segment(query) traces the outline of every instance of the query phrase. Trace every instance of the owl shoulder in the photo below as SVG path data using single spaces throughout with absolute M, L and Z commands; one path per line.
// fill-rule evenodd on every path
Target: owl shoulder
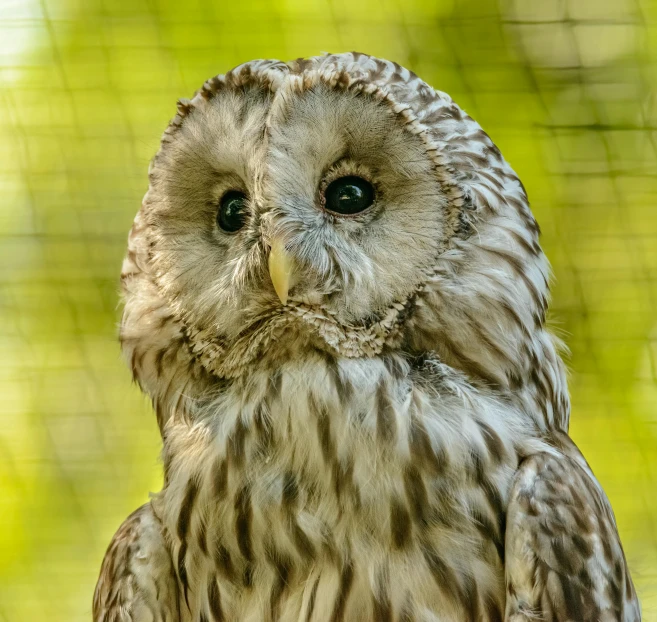
M 578 448 L 565 433 L 556 432 L 551 440 L 554 451 L 527 456 L 521 463 L 514 479 L 509 500 L 505 541 L 506 555 L 507 619 L 516 622 L 539 619 L 549 622 L 581 621 L 640 621 L 640 608 L 630 576 L 610 503 Z

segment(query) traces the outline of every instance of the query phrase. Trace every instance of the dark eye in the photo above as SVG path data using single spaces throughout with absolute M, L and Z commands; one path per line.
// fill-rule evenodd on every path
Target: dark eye
M 355 176 L 346 176 L 335 180 L 329 184 L 324 193 L 326 209 L 335 213 L 349 215 L 361 212 L 368 208 L 374 202 L 374 189 L 372 185 L 363 178 Z
M 219 210 L 217 216 L 217 223 L 222 230 L 232 233 L 237 231 L 243 227 L 246 221 L 246 205 L 247 199 L 245 194 L 241 192 L 232 190 L 225 193 L 221 199 Z

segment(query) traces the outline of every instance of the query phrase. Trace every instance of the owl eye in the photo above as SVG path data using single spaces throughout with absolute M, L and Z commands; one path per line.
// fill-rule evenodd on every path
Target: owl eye
M 241 229 L 245 225 L 247 215 L 246 208 L 247 198 L 245 194 L 239 191 L 230 190 L 223 195 L 221 199 L 217 219 L 218 226 L 224 231 L 232 233 Z
M 325 209 L 340 214 L 349 215 L 361 212 L 368 208 L 374 202 L 374 188 L 370 183 L 361 177 L 353 176 L 346 176 L 337 179 L 330 183 L 326 189 L 324 194 L 325 202 Z

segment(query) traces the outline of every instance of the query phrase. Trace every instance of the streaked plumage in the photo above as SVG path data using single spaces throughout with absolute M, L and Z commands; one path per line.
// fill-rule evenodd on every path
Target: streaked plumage
M 123 524 L 108 551 L 94 599 L 94 619 L 252 622 L 576 620 L 640 620 L 639 608 L 608 501 L 568 434 L 569 400 L 558 344 L 545 328 L 549 271 L 523 186 L 488 136 L 449 98 L 394 63 L 353 52 L 290 62 L 254 61 L 207 82 L 191 101 L 182 101 L 150 169 L 150 187 L 132 230 L 122 278 L 126 302 L 120 339 L 137 383 L 152 397 L 164 443 L 165 488 Z M 377 193 L 374 205 L 357 216 L 335 216 L 323 207 L 326 185 L 347 175 L 370 181 Z M 228 189 L 249 197 L 245 228 L 230 235 L 215 225 L 218 204 Z M 270 279 L 269 248 L 285 255 L 285 275 L 294 270 L 295 277 L 278 297 Z

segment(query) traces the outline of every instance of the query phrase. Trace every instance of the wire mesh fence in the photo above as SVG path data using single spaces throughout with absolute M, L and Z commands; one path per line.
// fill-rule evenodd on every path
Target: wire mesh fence
M 207 78 L 253 57 L 293 58 L 328 51 L 359 50 L 398 61 L 449 94 L 488 131 L 524 182 L 543 231 L 543 244 L 555 268 L 551 323 L 571 348 L 572 432 L 611 498 L 647 621 L 657 620 L 657 99 L 657 3 L 639 0 L 278 0 L 253 2 L 146 0 L 0 0 L 0 620 L 90 620 L 91 596 L 104 549 L 120 521 L 161 484 L 155 419 L 121 361 L 116 337 L 118 276 L 128 229 L 145 190 L 147 165 L 179 97 L 189 97 Z

